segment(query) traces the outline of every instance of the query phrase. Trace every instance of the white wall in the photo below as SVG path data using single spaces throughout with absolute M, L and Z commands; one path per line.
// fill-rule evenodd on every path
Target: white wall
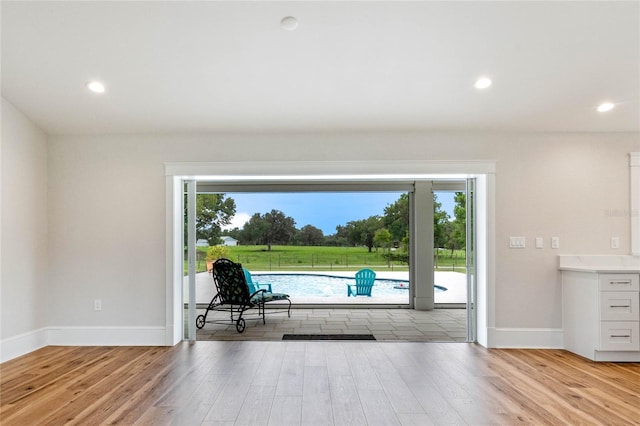
M 374 134 L 347 133 L 314 135 L 243 134 L 213 135 L 57 137 L 51 138 L 49 170 L 50 191 L 50 270 L 52 306 L 49 319 L 52 326 L 164 326 L 164 162 L 215 161 L 386 160 L 496 160 L 496 328 L 561 328 L 560 280 L 556 268 L 556 254 L 629 254 L 629 218 L 606 215 L 607 210 L 628 210 L 629 178 L 628 153 L 639 149 L 638 134 L 555 135 L 543 134 L 512 135 L 460 134 L 445 133 L 433 134 L 398 133 Z M 507 248 L 508 236 L 527 236 L 527 249 L 515 250 Z M 609 248 L 610 236 L 621 236 L 621 248 L 615 251 Z M 550 250 L 550 236 L 560 236 L 560 250 Z M 545 249 L 532 248 L 535 236 L 545 237 Z M 103 312 L 93 312 L 94 298 L 102 298 Z
M 1 289 L 0 334 L 1 350 L 0 359 L 10 358 L 14 354 L 19 354 L 24 343 L 31 349 L 44 345 L 46 341 L 43 331 L 47 324 L 49 286 L 47 244 L 47 152 L 46 135 L 8 102 L 2 99 L 2 152 L 1 181 L 2 185 L 1 222 Z
M 629 211 L 629 181 L 628 152 L 640 150 L 639 134 L 502 134 L 440 133 L 242 134 L 59 136 L 49 138 L 47 163 L 46 136 L 6 103 L 3 131 L 2 339 L 48 326 L 50 343 L 142 343 L 139 333 L 151 335 L 146 344 L 164 340 L 165 314 L 165 162 L 301 161 L 466 160 L 493 160 L 497 161 L 495 234 L 496 238 L 495 327 L 506 330 L 561 330 L 560 277 L 556 270 L 557 254 L 628 254 L 630 245 L 629 217 L 606 214 L 609 210 Z M 508 249 L 508 236 L 527 236 L 527 249 Z M 532 247 L 535 236 L 545 237 L 545 249 L 539 250 Z M 560 236 L 561 249 L 550 250 L 549 237 Z M 620 236 L 620 250 L 609 248 L 610 236 Z M 42 212 L 47 201 L 49 240 L 46 250 L 47 221 Z M 93 300 L 102 299 L 102 312 L 93 311 Z M 6 178 L 18 173 L 28 175 L 19 182 Z M 20 201 L 25 208 L 6 204 L 12 198 Z M 37 270 L 35 258 L 47 258 Z M 20 226 L 7 228 L 9 218 Z
M 628 215 L 612 216 L 607 213 L 612 210 L 629 211 L 629 153 L 640 144 L 637 135 L 610 134 L 606 135 L 546 135 L 519 137 L 513 145 L 506 144 L 497 168 L 496 269 L 496 327 L 557 328 L 562 327 L 560 301 L 561 291 L 556 254 L 630 254 L 630 219 Z M 527 248 L 523 250 L 507 248 L 508 236 L 527 236 Z M 612 235 L 621 237 L 621 246 L 617 251 L 609 248 Z M 551 236 L 560 236 L 560 250 L 549 249 Z M 534 240 L 536 236 L 544 237 L 544 250 L 535 249 Z

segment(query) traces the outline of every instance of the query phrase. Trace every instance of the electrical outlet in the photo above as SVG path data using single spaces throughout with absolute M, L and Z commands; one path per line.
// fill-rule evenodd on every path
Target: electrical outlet
M 101 299 L 95 299 L 94 302 L 94 311 L 101 311 L 102 307 L 102 304 Z
M 551 240 L 551 248 L 554 249 L 559 249 L 560 245 L 560 238 L 558 237 L 552 237 Z

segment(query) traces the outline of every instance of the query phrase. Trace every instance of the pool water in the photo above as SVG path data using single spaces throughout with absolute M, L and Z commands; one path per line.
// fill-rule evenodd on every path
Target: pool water
M 252 274 L 254 283 L 271 283 L 273 292 L 284 293 L 288 294 L 293 297 L 347 297 L 347 284 L 355 284 L 354 278 L 314 274 Z M 372 296 L 408 296 L 409 280 L 388 279 L 376 278 L 372 292 Z M 446 291 L 445 287 L 435 285 L 435 292 Z

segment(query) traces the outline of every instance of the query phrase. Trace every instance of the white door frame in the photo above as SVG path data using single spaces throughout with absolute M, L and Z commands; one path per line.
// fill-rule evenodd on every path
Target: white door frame
M 491 161 L 343 161 L 291 161 L 287 162 L 223 162 L 201 163 L 165 163 L 166 192 L 166 345 L 174 345 L 183 339 L 183 301 L 182 297 L 183 279 L 183 230 L 182 226 L 183 210 L 183 181 L 192 179 L 198 181 L 264 183 L 269 182 L 301 182 L 318 183 L 372 181 L 386 182 L 476 178 L 477 226 L 477 263 L 477 342 L 486 347 L 492 347 L 492 332 L 495 328 L 495 298 L 494 288 L 495 266 L 495 162 Z

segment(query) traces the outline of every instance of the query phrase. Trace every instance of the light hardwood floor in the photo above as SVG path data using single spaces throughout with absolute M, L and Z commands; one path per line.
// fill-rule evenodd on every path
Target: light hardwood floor
M 561 350 L 488 350 L 477 345 L 462 343 L 202 341 L 194 344 L 182 343 L 172 347 L 48 347 L 0 365 L 0 421 L 2 425 L 122 424 L 175 425 L 309 425 L 550 424 L 596 424 L 625 425 L 640 424 L 640 364 L 594 363 Z

